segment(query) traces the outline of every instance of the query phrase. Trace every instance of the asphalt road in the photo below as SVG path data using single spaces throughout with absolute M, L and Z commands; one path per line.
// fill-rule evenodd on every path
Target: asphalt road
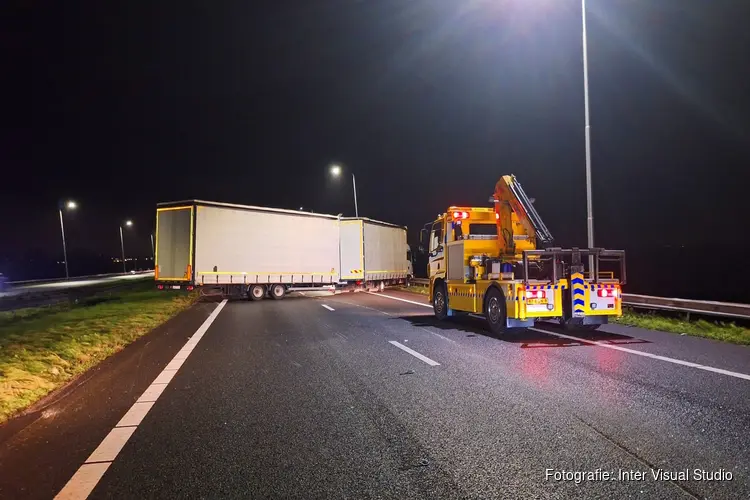
M 73 278 L 69 280 L 58 281 L 43 283 L 31 283 L 14 286 L 7 284 L 6 289 L 0 292 L 0 299 L 25 294 L 48 293 L 58 292 L 69 289 L 97 285 L 115 284 L 120 281 L 136 279 L 153 276 L 153 271 L 149 272 L 140 272 L 136 274 L 98 277 L 78 278 Z
M 713 341 L 616 326 L 594 334 L 546 327 L 501 338 L 490 337 L 481 321 L 470 317 L 437 324 L 419 295 L 389 291 L 384 294 L 357 293 L 270 301 L 201 304 L 130 346 L 38 412 L 0 434 L 0 498 L 50 498 L 66 486 L 63 493 L 91 492 L 90 498 L 663 498 L 750 498 L 750 350 Z M 652 479 L 652 468 L 675 473 L 687 470 L 691 479 Z M 554 480 L 561 471 L 597 474 L 594 478 Z M 697 468 L 724 480 L 693 480 Z M 615 479 L 599 480 L 605 471 Z M 198 330 L 207 317 L 211 326 Z

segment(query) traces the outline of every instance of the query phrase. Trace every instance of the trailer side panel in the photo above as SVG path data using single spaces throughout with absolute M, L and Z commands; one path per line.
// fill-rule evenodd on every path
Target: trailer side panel
M 339 277 L 339 229 L 336 218 L 319 217 L 302 214 L 287 214 L 268 211 L 198 205 L 196 219 L 195 275 L 197 284 L 256 284 L 281 283 L 293 285 L 307 283 L 324 284 L 337 282 Z

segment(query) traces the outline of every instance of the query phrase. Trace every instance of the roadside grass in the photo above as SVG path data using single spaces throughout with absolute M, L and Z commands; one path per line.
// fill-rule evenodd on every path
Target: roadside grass
M 682 334 L 712 339 L 742 345 L 750 345 L 750 328 L 729 322 L 714 321 L 703 319 L 689 321 L 683 318 L 676 317 L 661 313 L 638 312 L 628 309 L 623 312 L 623 317 L 613 320 L 613 323 L 659 331 Z M 402 290 L 426 296 L 429 288 L 422 286 L 400 287 Z
M 623 316 L 615 320 L 615 323 L 647 329 L 689 335 L 699 337 L 708 338 L 741 345 L 750 345 L 750 328 L 729 322 L 713 321 L 702 319 L 690 321 L 684 319 L 656 313 L 638 312 L 629 309 L 622 312 Z
M 0 423 L 106 358 L 192 304 L 197 298 L 197 294 L 177 293 L 153 290 L 153 281 L 136 285 L 126 290 L 109 292 L 74 304 L 22 309 L 15 312 L 0 312 Z
M 417 286 L 411 285 L 413 286 L 403 287 L 398 287 L 402 290 L 426 296 L 428 295 L 428 287 L 424 286 Z

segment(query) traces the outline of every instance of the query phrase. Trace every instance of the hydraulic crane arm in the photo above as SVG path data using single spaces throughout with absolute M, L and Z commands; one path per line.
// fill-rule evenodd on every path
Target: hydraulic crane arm
M 501 254 L 516 254 L 515 239 L 520 236 L 528 239 L 534 249 L 540 246 L 550 246 L 553 242 L 553 237 L 544 223 L 520 184 L 514 175 L 504 175 L 496 184 L 493 199 L 495 206 L 498 236 L 501 246 Z M 525 234 L 518 235 L 519 231 L 514 229 L 513 213 L 524 230 Z

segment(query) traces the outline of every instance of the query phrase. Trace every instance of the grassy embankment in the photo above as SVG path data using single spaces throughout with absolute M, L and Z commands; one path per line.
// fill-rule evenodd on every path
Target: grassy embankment
M 638 312 L 627 310 L 622 317 L 613 322 L 619 324 L 647 329 L 707 338 L 743 345 L 750 345 L 750 329 L 730 322 L 712 321 L 704 319 L 689 321 L 683 318 L 658 313 Z M 419 286 L 402 287 L 403 290 L 427 296 L 427 287 Z
M 196 300 L 197 294 L 163 292 L 155 290 L 151 279 L 124 290 L 108 292 L 82 301 L 78 304 L 66 304 L 18 310 L 14 312 L 0 312 L 0 423 L 106 358 L 192 304 Z

